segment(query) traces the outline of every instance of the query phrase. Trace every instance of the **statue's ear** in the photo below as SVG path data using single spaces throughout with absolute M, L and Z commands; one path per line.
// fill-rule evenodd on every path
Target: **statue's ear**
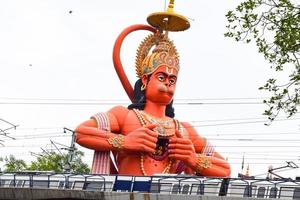
M 142 84 L 146 86 L 147 86 L 148 82 L 148 76 L 147 75 L 143 75 L 141 78 Z

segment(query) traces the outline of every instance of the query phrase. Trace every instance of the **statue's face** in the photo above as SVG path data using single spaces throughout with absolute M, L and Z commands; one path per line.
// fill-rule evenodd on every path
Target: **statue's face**
M 168 105 L 172 100 L 175 92 L 178 71 L 174 68 L 165 66 L 160 66 L 153 72 L 147 84 L 147 80 L 147 76 L 146 75 L 142 77 L 142 81 L 148 85 L 146 87 L 145 95 L 147 100 L 164 105 Z

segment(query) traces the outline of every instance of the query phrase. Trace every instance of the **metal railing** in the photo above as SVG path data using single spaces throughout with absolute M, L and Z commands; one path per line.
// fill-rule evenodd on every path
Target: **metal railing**
M 168 194 L 201 195 L 212 196 L 246 197 L 261 198 L 295 199 L 300 199 L 300 181 L 289 179 L 279 179 L 275 180 L 259 179 L 221 178 L 214 178 L 194 176 L 179 175 L 147 176 L 134 176 L 112 175 L 90 174 L 61 174 L 50 172 L 17 172 L 15 173 L 0 173 L 0 187 L 5 188 L 31 188 L 81 190 L 92 191 L 101 191 L 112 192 L 110 191 L 155 193 Z

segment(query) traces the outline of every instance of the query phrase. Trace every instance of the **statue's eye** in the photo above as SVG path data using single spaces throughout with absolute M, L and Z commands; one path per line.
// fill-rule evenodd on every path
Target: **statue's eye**
M 165 80 L 165 76 L 163 75 L 158 75 L 157 78 L 159 81 L 164 81 Z
M 174 78 L 170 78 L 169 80 L 169 84 L 172 85 L 174 85 L 176 83 L 176 79 Z

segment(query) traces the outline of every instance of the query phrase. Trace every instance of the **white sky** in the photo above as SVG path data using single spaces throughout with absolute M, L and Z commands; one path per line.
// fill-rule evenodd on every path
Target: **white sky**
M 115 39 L 122 30 L 131 24 L 146 23 L 146 18 L 150 13 L 164 10 L 164 0 L 130 0 L 126 1 L 66 0 L 2 0 L 0 4 L 0 118 L 20 126 L 9 135 L 18 139 L 14 140 L 0 136 L 5 146 L 0 148 L 0 158 L 11 154 L 31 162 L 34 158 L 29 151 L 37 153 L 50 148 L 50 139 L 66 145 L 70 144 L 69 134 L 62 133 L 63 127 L 72 129 L 95 113 L 101 111 L 107 111 L 110 107 L 129 101 L 114 71 L 112 61 L 112 50 Z M 238 0 L 222 1 L 176 0 L 174 9 L 192 19 L 190 29 L 184 32 L 170 34 L 181 56 L 181 67 L 175 99 L 177 103 L 184 103 L 175 105 L 176 119 L 191 122 L 202 136 L 209 138 L 219 152 L 228 159 L 232 167 L 232 177 L 236 177 L 240 170 L 243 153 L 245 153 L 245 165 L 249 164 L 251 175 L 264 174 L 271 163 L 275 167 L 285 166 L 285 161 L 293 161 L 299 165 L 300 140 L 298 118 L 296 116 L 288 120 L 282 116 L 270 126 L 263 126 L 267 119 L 261 114 L 266 107 L 260 103 L 267 94 L 257 89 L 273 74 L 266 62 L 253 45 L 240 44 L 223 37 L 226 23 L 225 15 L 228 10 L 236 7 Z M 135 53 L 139 43 L 148 33 L 143 31 L 130 35 L 123 44 L 122 58 L 125 69 L 132 83 L 136 81 L 134 65 Z M 81 148 L 86 154 L 84 160 L 91 165 L 92 151 Z M 289 171 L 280 175 L 295 177 L 298 171 Z M 187 105 L 192 102 L 205 103 L 201 105 Z M 7 128 L 6 123 L 0 122 L 0 128 Z

